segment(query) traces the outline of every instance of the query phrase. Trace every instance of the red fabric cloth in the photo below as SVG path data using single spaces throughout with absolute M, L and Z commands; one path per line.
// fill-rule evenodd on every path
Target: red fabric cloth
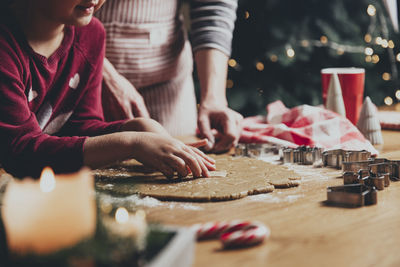
M 243 131 L 239 142 L 246 143 L 272 143 L 292 147 L 296 147 L 300 145 L 317 146 L 327 149 L 366 150 L 377 156 L 378 152 L 353 124 L 347 119 L 329 110 L 323 108 L 306 105 L 302 105 L 291 109 L 286 108 L 280 100 L 267 105 L 267 117 L 258 116 L 245 118 L 243 124 Z
M 48 58 L 38 54 L 30 47 L 17 23 L 5 13 L 0 13 L 0 20 L 0 162 L 7 171 L 17 176 L 38 176 L 44 166 L 50 166 L 57 172 L 70 172 L 78 170 L 83 164 L 83 146 L 86 136 L 99 135 L 119 131 L 122 122 L 107 123 L 103 121 L 101 103 L 102 61 L 103 63 L 105 34 L 101 23 L 95 18 L 89 25 L 79 28 L 66 25 L 64 38 L 59 48 Z

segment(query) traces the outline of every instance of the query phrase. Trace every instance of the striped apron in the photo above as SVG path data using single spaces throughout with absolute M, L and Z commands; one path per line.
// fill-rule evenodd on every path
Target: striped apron
M 106 56 L 116 69 L 133 84 L 143 97 L 151 117 L 161 123 L 169 133 L 176 136 L 194 134 L 197 126 L 197 120 L 196 101 L 192 77 L 193 65 L 193 59 L 190 44 L 187 39 L 187 35 L 179 12 L 180 0 L 108 0 L 96 15 L 103 23 L 106 30 Z

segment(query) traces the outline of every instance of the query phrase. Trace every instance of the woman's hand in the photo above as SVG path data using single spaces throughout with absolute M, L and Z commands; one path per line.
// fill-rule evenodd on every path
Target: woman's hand
M 236 145 L 239 139 L 241 132 L 241 123 L 243 116 L 228 107 L 226 96 L 226 88 L 228 56 L 219 50 L 211 48 L 207 49 L 200 49 L 195 52 L 195 58 L 201 91 L 200 105 L 198 115 L 198 126 L 201 136 L 206 138 L 210 141 L 204 150 L 217 153 L 228 151 L 231 147 Z M 215 128 L 218 139 L 212 132 Z
M 104 59 L 103 72 L 103 90 L 102 97 L 103 107 L 106 119 L 110 121 L 125 119 L 130 119 L 137 117 L 150 118 L 150 116 L 142 96 L 130 82 L 126 78 L 119 74 L 110 62 L 106 59 Z
M 201 136 L 207 138 L 210 144 L 206 146 L 206 150 L 218 153 L 224 152 L 237 145 L 242 129 L 242 124 L 243 116 L 235 111 L 227 107 L 223 106 L 213 105 L 209 106 L 205 105 L 200 105 L 198 119 L 198 126 Z M 215 137 L 211 129 L 216 129 L 218 138 Z

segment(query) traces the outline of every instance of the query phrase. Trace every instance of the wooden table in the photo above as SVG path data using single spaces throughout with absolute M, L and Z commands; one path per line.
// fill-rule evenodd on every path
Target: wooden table
M 298 188 L 280 189 L 260 197 L 250 197 L 233 201 L 213 203 L 175 204 L 166 209 L 166 206 L 145 208 L 150 220 L 168 224 L 181 225 L 190 225 L 195 223 L 219 220 L 241 219 L 256 220 L 263 222 L 269 226 L 272 232 L 271 238 L 261 245 L 250 248 L 235 250 L 222 250 L 220 244 L 216 241 L 208 241 L 197 243 L 194 266 L 229 266 L 338 266 L 400 266 L 400 182 L 392 182 L 389 188 L 378 192 L 378 205 L 357 208 L 342 208 L 325 206 L 322 202 L 326 200 L 326 190 L 328 186 L 339 185 L 344 182 L 338 178 L 342 172 L 334 170 L 328 170 L 329 175 L 325 178 L 316 175 L 315 179 L 305 180 Z M 383 131 L 385 143 L 380 156 L 392 159 L 400 159 L 400 132 Z

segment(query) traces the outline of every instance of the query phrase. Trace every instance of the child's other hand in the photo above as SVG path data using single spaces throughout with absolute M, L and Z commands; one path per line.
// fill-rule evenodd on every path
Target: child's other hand
M 184 177 L 188 175 L 190 170 L 192 172 L 194 177 L 209 177 L 210 175 L 209 170 L 215 170 L 215 161 L 210 157 L 206 155 L 195 147 L 188 146 L 178 140 L 168 136 L 151 133 L 143 133 L 135 145 L 134 158 L 146 165 L 160 171 L 168 178 L 172 178 L 175 172 L 180 176 Z

